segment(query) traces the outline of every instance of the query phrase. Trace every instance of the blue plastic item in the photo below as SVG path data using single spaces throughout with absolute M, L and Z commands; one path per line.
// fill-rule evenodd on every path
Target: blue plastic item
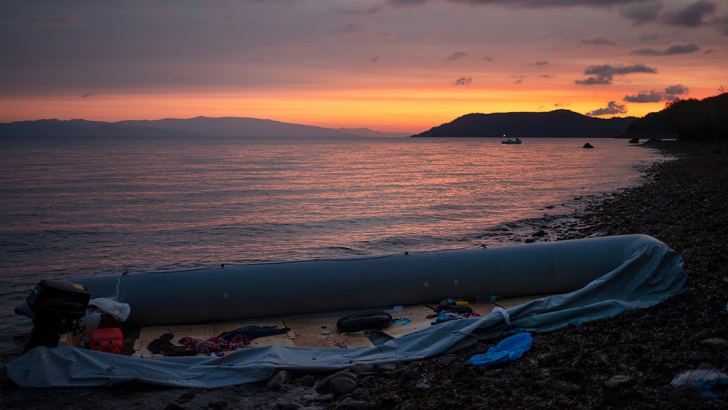
M 711 390 L 712 387 L 716 385 L 724 385 L 728 384 L 728 378 L 724 377 L 714 379 L 710 380 L 699 379 L 694 385 L 701 391 L 702 395 L 706 396 L 712 399 L 716 399 L 720 398 L 720 394 L 713 393 Z
M 470 358 L 466 363 L 481 367 L 486 367 L 495 364 L 502 363 L 522 357 L 523 353 L 529 350 L 532 346 L 533 342 L 533 336 L 529 333 L 520 333 L 502 340 L 498 345 L 489 349 L 485 354 L 475 355 Z

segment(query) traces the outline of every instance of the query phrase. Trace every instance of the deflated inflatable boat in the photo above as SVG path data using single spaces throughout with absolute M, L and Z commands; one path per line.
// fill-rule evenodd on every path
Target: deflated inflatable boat
M 138 325 L 183 324 L 296 314 L 435 302 L 452 297 L 474 300 L 481 295 L 499 294 L 505 298 L 518 296 L 567 293 L 578 289 L 622 265 L 639 249 L 662 243 L 648 236 L 630 235 L 527 245 L 402 254 L 346 259 L 320 260 L 223 267 L 178 272 L 128 274 L 124 276 L 101 276 L 70 280 L 86 287 L 93 298 L 114 296 L 118 284 L 123 294 L 123 301 L 131 305 L 131 318 Z
M 641 235 L 621 236 L 493 248 L 414 253 L 346 259 L 322 260 L 212 268 L 179 272 L 147 273 L 84 278 L 71 281 L 87 288 L 93 298 L 119 296 L 131 306 L 131 320 L 138 325 L 184 324 L 266 317 L 436 302 L 451 297 L 474 300 L 483 295 L 497 294 L 506 297 L 549 294 L 553 295 L 478 318 L 457 320 L 430 327 L 369 349 L 321 349 L 272 346 L 238 350 L 224 357 L 167 358 L 147 360 L 65 347 L 55 348 L 37 347 L 6 367 L 8 375 L 19 386 L 87 386 L 110 385 L 132 380 L 167 386 L 216 387 L 265 380 L 278 369 L 332 370 L 350 366 L 356 362 L 378 363 L 414 360 L 472 345 L 478 340 L 511 332 L 516 328 L 531 332 L 547 332 L 572 324 L 615 316 L 627 310 L 649 307 L 685 290 L 687 280 L 680 255 L 652 237 Z

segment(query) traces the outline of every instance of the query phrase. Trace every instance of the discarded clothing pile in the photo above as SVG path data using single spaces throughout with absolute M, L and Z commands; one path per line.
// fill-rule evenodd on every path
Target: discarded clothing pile
M 191 350 L 198 353 L 208 354 L 248 347 L 250 343 L 244 337 L 239 336 L 230 341 L 224 339 L 220 337 L 213 337 L 206 340 L 195 339 L 188 337 L 184 337 L 179 340 L 179 343 Z
M 176 346 L 170 342 L 174 338 L 174 334 L 170 332 L 162 335 L 148 344 L 147 350 L 153 354 L 161 354 L 164 356 L 193 356 L 197 354 L 197 352 L 188 349 L 184 346 Z
M 179 341 L 183 346 L 174 345 L 171 341 L 174 337 L 174 333 L 167 333 L 154 340 L 147 346 L 147 350 L 154 354 L 161 354 L 165 356 L 193 356 L 201 353 L 208 354 L 234 350 L 249 347 L 249 342 L 257 338 L 287 333 L 291 328 L 277 328 L 277 326 L 245 326 L 232 331 L 222 333 L 219 336 L 210 338 L 206 340 L 195 339 L 190 337 L 182 337 Z
M 430 324 L 435 325 L 449 321 L 476 317 L 480 317 L 480 314 L 473 312 L 472 308 L 465 306 L 453 306 L 441 304 L 435 310 L 435 314 L 427 316 L 427 318 L 436 318 L 436 320 Z

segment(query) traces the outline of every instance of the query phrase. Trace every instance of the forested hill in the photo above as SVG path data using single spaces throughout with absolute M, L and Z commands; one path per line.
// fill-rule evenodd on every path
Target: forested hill
M 623 134 L 635 117 L 604 119 L 590 117 L 568 110 L 557 110 L 549 112 L 524 112 L 481 114 L 468 114 L 419 134 L 411 137 L 461 137 L 468 138 L 477 137 L 508 138 L 574 138 L 578 137 L 601 138 L 612 138 Z

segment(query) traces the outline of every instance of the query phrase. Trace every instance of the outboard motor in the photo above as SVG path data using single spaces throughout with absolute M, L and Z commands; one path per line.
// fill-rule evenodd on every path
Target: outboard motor
M 81 285 L 66 282 L 51 280 L 41 280 L 40 282 L 26 299 L 34 325 L 29 339 L 22 353 L 24 353 L 37 346 L 56 347 L 61 334 L 77 329 L 78 320 L 84 316 L 90 299 L 90 293 Z

